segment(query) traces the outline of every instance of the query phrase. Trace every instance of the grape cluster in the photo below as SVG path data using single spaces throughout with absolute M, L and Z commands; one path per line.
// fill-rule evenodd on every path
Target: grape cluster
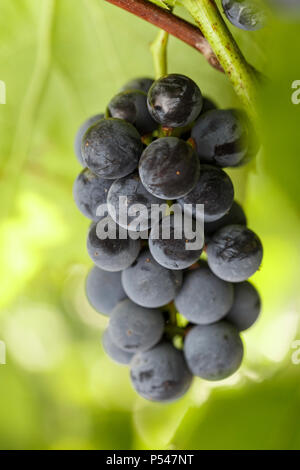
M 75 139 L 75 151 L 78 159 L 84 168 L 74 183 L 74 198 L 79 210 L 91 221 L 87 238 L 87 251 L 94 264 L 86 279 L 86 295 L 91 305 L 100 313 L 109 316 L 109 325 L 102 338 L 103 349 L 116 363 L 129 365 L 132 384 L 137 392 L 146 399 L 164 402 L 178 399 L 189 389 L 194 375 L 207 380 L 221 380 L 233 374 L 241 365 L 244 347 L 239 333 L 253 325 L 260 313 L 260 298 L 256 289 L 248 280 L 260 267 L 263 252 L 262 245 L 257 235 L 247 227 L 247 220 L 242 208 L 234 199 L 234 186 L 224 168 L 239 166 L 249 161 L 255 154 L 258 148 L 253 129 L 245 114 L 235 109 L 219 110 L 212 101 L 203 96 L 197 85 L 187 76 L 172 74 L 155 81 L 148 78 L 139 78 L 127 83 L 108 105 L 105 115 L 96 115 L 82 125 Z M 186 235 L 176 216 L 175 205 L 190 219 L 193 228 L 200 219 L 205 230 L 200 245 L 190 251 L 186 247 Z M 103 237 L 97 229 L 104 222 L 115 229 L 115 237 Z M 152 206 L 164 204 L 165 210 L 155 221 L 148 213 Z M 137 204 L 142 204 L 148 211 L 139 213 L 138 222 L 131 209 Z M 204 204 L 204 216 L 196 211 L 196 204 Z M 168 237 L 164 236 L 164 227 L 169 229 Z M 127 203 L 121 206 L 119 202 L 124 197 Z M 105 205 L 105 212 L 99 212 L 99 207 Z

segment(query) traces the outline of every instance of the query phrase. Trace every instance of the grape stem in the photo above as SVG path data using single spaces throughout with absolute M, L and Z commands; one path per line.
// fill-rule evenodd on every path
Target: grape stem
M 169 35 L 165 30 L 160 29 L 155 40 L 151 44 L 150 48 L 153 58 L 154 67 L 155 73 L 155 78 L 158 79 L 163 76 L 167 74 L 167 47 L 168 43 Z
M 178 327 L 177 326 L 177 311 L 175 307 L 174 302 L 170 302 L 172 303 L 168 304 L 169 317 L 169 321 L 170 325 Z
M 179 336 L 184 337 L 186 333 L 186 332 L 184 329 L 174 325 L 166 325 L 164 330 L 168 337 L 172 338 L 175 336 Z
M 224 73 L 224 71 L 216 57 L 209 43 L 198 28 L 187 21 L 175 15 L 171 12 L 165 9 L 161 8 L 146 0 L 105 0 L 137 16 L 158 27 L 196 49 L 203 55 L 211 66 Z
M 256 75 L 253 67 L 248 64 L 229 30 L 226 25 L 218 9 L 214 0 L 182 0 L 182 4 L 189 12 L 197 24 L 211 46 L 219 62 L 228 76 L 236 92 L 245 108 L 252 118 L 256 118 L 256 110 L 255 106 L 256 100 Z

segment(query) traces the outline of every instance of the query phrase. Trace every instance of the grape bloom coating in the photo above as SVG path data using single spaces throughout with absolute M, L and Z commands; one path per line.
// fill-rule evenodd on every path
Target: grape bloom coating
M 121 366 L 128 367 L 131 383 L 137 394 L 149 401 L 166 403 L 179 399 L 189 392 L 194 376 L 207 381 L 220 381 L 234 374 L 242 364 L 244 349 L 241 333 L 252 327 L 260 316 L 262 302 L 257 289 L 248 279 L 261 268 L 263 249 L 261 241 L 254 231 L 247 226 L 247 217 L 236 197 L 231 178 L 224 168 L 244 165 L 252 159 L 259 148 L 259 143 L 251 138 L 254 133 L 253 125 L 239 109 L 219 109 L 216 103 L 205 96 L 193 80 L 181 74 L 169 74 L 155 81 L 150 77 L 138 77 L 129 81 L 102 107 L 107 113 L 94 115 L 82 124 L 75 138 L 75 153 L 82 168 L 74 184 L 73 195 L 78 209 L 90 222 L 87 239 L 87 252 L 93 264 L 88 272 L 85 286 L 87 300 L 95 311 L 107 317 L 108 325 L 102 336 L 102 348 L 106 355 Z M 241 7 L 249 2 L 223 1 L 225 12 L 233 24 L 254 29 L 255 14 Z

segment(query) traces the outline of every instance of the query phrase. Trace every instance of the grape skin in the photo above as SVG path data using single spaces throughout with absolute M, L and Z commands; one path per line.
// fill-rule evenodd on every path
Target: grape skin
M 203 104 L 201 112 L 201 114 L 204 114 L 206 112 L 217 109 L 217 106 L 214 101 L 209 98 L 204 96 L 203 99 Z
M 74 142 L 74 151 L 77 158 L 80 164 L 85 168 L 85 164 L 83 160 L 82 152 L 81 148 L 82 144 L 82 140 L 84 135 L 89 128 L 94 124 L 100 120 L 104 119 L 104 114 L 98 114 L 89 118 L 82 124 L 77 133 Z
M 134 262 L 138 255 L 140 250 L 140 240 L 133 240 L 129 237 L 126 239 L 114 239 L 108 238 L 104 240 L 100 240 L 97 236 L 96 231 L 97 224 L 93 223 L 89 230 L 87 241 L 87 250 L 90 257 L 97 267 L 104 270 L 114 272 L 121 271 L 129 267 Z
M 184 348 L 184 354 L 189 368 L 194 375 L 206 380 L 213 381 L 223 380 L 233 374 L 240 367 L 243 357 L 243 344 L 236 328 L 227 322 L 222 321 L 211 325 L 197 326 L 189 331 L 185 339 Z
M 193 80 L 183 75 L 177 74 L 170 74 L 155 81 L 148 93 L 148 104 L 149 112 L 156 121 L 163 126 L 173 128 L 186 126 L 195 120 L 199 114 L 202 108 L 203 102 L 201 91 Z
M 246 280 L 254 274 L 259 269 L 263 255 L 263 250 L 261 242 L 257 235 L 252 231 L 246 227 L 238 225 L 230 225 L 222 228 L 215 233 L 209 241 L 207 247 L 207 253 L 208 265 L 215 275 L 226 281 L 233 282 L 241 282 Z
M 78 208 L 84 216 L 97 222 L 99 218 L 96 214 L 97 208 L 101 205 L 106 203 L 109 188 L 112 186 L 113 181 L 102 178 L 94 174 L 87 168 L 80 173 L 75 181 L 73 188 L 73 194 L 74 200 Z
M 200 170 L 200 165 L 196 154 L 192 147 L 182 140 L 175 137 L 165 137 L 152 142 L 144 151 L 140 160 L 139 167 L 139 172 L 142 183 L 150 193 L 159 198 L 173 200 L 187 195 L 194 187 L 198 181 Z
M 217 109 L 208 112 L 200 116 L 193 127 L 191 135 L 195 142 L 198 155 L 201 162 L 211 164 L 222 167 L 230 167 L 239 165 L 247 155 L 248 147 L 248 130 L 246 127 L 245 122 L 237 111 L 232 109 L 224 110 Z
M 148 93 L 149 90 L 154 82 L 154 79 L 147 77 L 140 77 L 142 78 L 137 78 L 133 79 L 128 82 L 122 87 L 120 91 L 135 90 L 139 90 Z
M 259 268 L 263 254 L 261 242 L 254 232 L 248 229 L 245 213 L 239 204 L 234 201 L 234 189 L 230 178 L 221 168 L 242 166 L 260 150 L 253 126 L 245 112 L 233 109 L 219 110 L 213 101 L 203 96 L 197 85 L 185 75 L 172 74 L 155 81 L 146 77 L 137 78 L 127 82 L 119 93 L 109 102 L 105 115 L 93 116 L 80 127 L 75 140 L 75 152 L 80 163 L 85 167 L 78 176 L 73 187 L 74 200 L 80 211 L 92 221 L 87 238 L 87 252 L 96 265 L 89 271 L 86 281 L 86 297 L 96 311 L 110 317 L 109 326 L 102 335 L 102 346 L 107 355 L 118 364 L 130 365 L 132 383 L 138 394 L 151 401 L 169 402 L 178 399 L 189 389 L 194 374 L 206 380 L 222 380 L 236 371 L 242 362 L 243 346 L 239 333 L 249 328 L 258 318 L 261 308 L 261 300 L 255 287 L 246 280 Z M 196 250 L 186 250 L 188 235 L 175 240 L 175 223 L 177 218 L 171 210 L 151 227 L 151 205 L 161 205 L 161 200 L 176 200 L 197 225 L 201 222 L 204 229 L 207 263 L 200 260 L 203 248 Z M 117 239 L 99 239 L 103 216 L 96 216 L 97 207 L 106 205 L 109 221 L 117 223 Z M 171 239 L 156 238 L 157 229 L 167 222 L 171 225 Z M 148 213 L 141 222 L 140 213 L 128 216 L 129 211 L 139 204 L 147 207 Z M 250 4 L 250 0 L 221 0 L 230 10 L 234 4 Z M 204 218 L 193 209 L 187 208 L 185 204 L 204 204 Z M 240 5 L 235 20 L 243 24 Z M 119 212 L 126 211 L 127 223 L 121 221 Z M 120 196 L 127 200 L 126 207 L 118 205 Z M 142 243 L 139 238 L 143 234 L 149 240 Z M 136 219 L 141 224 L 133 233 Z M 123 240 L 120 234 L 128 233 L 128 238 Z M 156 138 L 163 133 L 172 137 Z
M 147 211 L 148 215 L 146 219 L 140 220 L 139 231 L 143 232 L 149 228 L 151 223 L 151 204 L 161 204 L 161 200 L 149 193 L 141 182 L 138 173 L 134 173 L 123 178 L 117 180 L 112 184 L 107 197 L 108 210 L 112 218 L 120 225 L 124 228 L 129 230 L 133 230 L 131 225 L 137 215 L 129 217 L 128 212 L 131 206 L 137 204 L 142 204 L 147 207 Z M 127 206 L 125 210 L 127 217 L 127 224 L 122 222 L 123 217 L 122 216 L 126 214 L 119 214 L 119 197 L 123 197 L 127 197 Z
M 175 297 L 182 283 L 182 271 L 172 271 L 165 268 L 156 262 L 149 251 L 145 249 L 139 256 L 134 264 L 122 272 L 122 283 L 124 290 L 129 298 L 138 305 L 149 308 L 161 307 L 172 301 Z
M 234 201 L 230 209 L 224 216 L 217 220 L 213 222 L 208 222 L 204 224 L 205 235 L 211 235 L 221 228 L 227 225 L 247 225 L 247 219 L 244 211 L 240 205 L 235 201 Z
M 234 189 L 230 178 L 222 169 L 214 167 L 210 165 L 201 165 L 201 170 L 198 182 L 194 188 L 189 194 L 182 198 L 178 199 L 178 203 L 182 206 L 189 215 L 196 217 L 196 211 L 195 204 L 204 204 L 204 222 L 213 222 L 224 216 L 230 209 L 233 203 L 234 195 Z M 184 207 L 185 204 L 192 204 L 193 206 L 192 211 Z
M 265 20 L 265 13 L 262 7 L 262 4 L 260 4 L 255 0 L 222 0 L 222 4 L 225 14 L 227 18 L 232 24 L 240 29 L 251 31 L 255 31 L 260 29 L 264 26 Z
M 151 134 L 158 126 L 157 122 L 152 119 L 148 110 L 147 103 L 147 94 L 138 90 L 130 90 L 118 94 L 112 99 L 108 105 L 108 111 L 111 117 L 125 120 L 135 126 L 138 131 L 141 135 Z
M 121 272 L 110 272 L 102 270 L 96 266 L 94 266 L 89 273 L 86 280 L 86 295 L 89 302 L 96 311 L 104 315 L 109 315 L 117 304 L 117 303 L 126 298 L 126 295 L 122 286 L 121 279 Z
M 126 176 L 132 172 L 137 168 L 139 159 L 143 148 L 140 135 L 131 123 L 117 119 L 110 118 L 98 122 L 91 127 L 84 135 L 82 145 L 82 151 L 83 159 L 87 167 L 94 173 L 104 178 L 110 179 L 114 179 Z
M 149 236 L 149 248 L 152 255 L 159 264 L 168 269 L 175 270 L 183 270 L 194 264 L 200 257 L 202 252 L 202 248 L 199 250 L 186 250 L 186 239 L 183 232 L 181 239 L 175 239 L 175 234 L 176 220 L 173 215 L 164 217 L 161 221 L 154 224 Z M 162 238 L 162 224 L 165 224 L 170 227 L 170 239 L 167 240 Z M 160 236 L 157 240 L 155 237 L 157 230 Z
M 244 331 L 250 328 L 257 320 L 259 316 L 261 309 L 261 300 L 258 292 L 254 286 L 249 282 L 243 282 L 234 285 L 234 301 L 232 306 L 225 319 L 236 327 L 239 332 Z
M 131 361 L 134 355 L 133 354 L 126 351 L 124 351 L 118 347 L 114 344 L 110 337 L 109 331 L 105 330 L 102 336 L 102 345 L 105 352 L 113 361 L 119 364 L 126 365 L 130 364 Z
M 187 367 L 182 352 L 174 348 L 170 343 L 163 342 L 148 351 L 142 352 L 135 355 L 131 363 L 131 380 L 136 392 L 144 398 L 151 401 L 168 402 L 181 398 L 188 390 L 192 382 L 192 376 Z
M 204 264 L 194 270 L 185 273 L 182 287 L 175 299 L 175 304 L 178 311 L 188 320 L 193 323 L 201 325 L 207 325 L 218 321 L 225 317 L 228 312 L 233 305 L 234 295 L 233 285 L 220 279 L 213 274 L 206 264 Z
M 164 319 L 160 309 L 147 309 L 137 305 L 130 300 L 126 299 L 118 304 L 112 312 L 111 315 L 108 329 L 110 337 L 113 342 L 118 348 L 131 353 L 135 353 L 149 349 L 159 342 L 163 334 L 164 328 Z

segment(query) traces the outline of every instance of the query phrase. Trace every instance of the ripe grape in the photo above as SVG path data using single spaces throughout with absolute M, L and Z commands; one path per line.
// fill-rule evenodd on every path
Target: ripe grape
M 207 257 L 209 266 L 215 275 L 226 281 L 233 282 L 241 282 L 246 280 L 251 276 L 259 269 L 263 255 L 263 250 L 261 242 L 257 235 L 245 226 L 235 225 L 230 225 L 222 228 L 215 233 L 209 241 L 207 247 Z
M 248 147 L 248 130 L 245 121 L 237 111 L 232 109 L 224 110 L 216 109 L 200 115 L 193 128 L 191 135 L 195 142 L 197 151 L 200 161 L 223 167 L 230 167 L 235 166 L 242 162 L 247 155 Z
M 136 78 L 131 80 L 124 85 L 120 91 L 135 90 L 139 90 L 144 92 L 147 93 L 154 82 L 155 81 L 151 78 L 146 77 L 142 77 L 140 78 Z
M 217 220 L 213 222 L 208 222 L 204 224 L 205 235 L 210 235 L 212 234 L 221 228 L 227 225 L 247 225 L 247 220 L 244 211 L 240 205 L 235 201 L 234 201 L 230 209 L 224 216 Z
M 193 374 L 207 380 L 221 380 L 233 374 L 243 361 L 243 345 L 239 333 L 250 327 L 260 315 L 261 303 L 258 291 L 246 280 L 260 267 L 264 250 L 257 235 L 247 228 L 246 216 L 241 206 L 235 201 L 232 180 L 221 168 L 244 166 L 258 151 L 260 146 L 253 123 L 244 111 L 232 109 L 220 110 L 212 100 L 204 96 L 194 81 L 184 75 L 170 74 L 156 80 L 142 76 L 127 82 L 108 104 L 104 115 L 93 116 L 82 125 L 76 136 L 75 149 L 78 159 L 85 168 L 77 177 L 73 189 L 74 199 L 80 211 L 91 220 L 87 240 L 87 251 L 94 264 L 86 278 L 86 297 L 95 310 L 109 317 L 109 325 L 102 338 L 103 350 L 116 363 L 129 365 L 132 384 L 138 394 L 151 401 L 168 402 L 182 397 L 191 386 Z M 233 15 L 232 22 L 245 29 L 255 29 L 259 24 L 254 22 L 265 14 L 253 10 L 249 0 L 222 0 L 226 15 Z M 204 249 L 207 263 L 200 259 Z
M 182 271 L 172 271 L 165 268 L 156 262 L 149 251 L 145 250 L 140 254 L 135 263 L 131 266 L 122 272 L 122 281 L 123 287 L 127 295 L 132 301 L 141 306 L 151 308 L 164 306 L 174 299 L 182 283 Z
M 100 218 L 96 215 L 97 209 L 100 205 L 105 204 L 110 186 L 112 185 L 113 181 L 102 178 L 96 175 L 86 168 L 80 173 L 75 181 L 73 188 L 73 197 L 78 208 L 86 218 L 96 221 Z
M 162 342 L 149 350 L 139 353 L 135 355 L 131 363 L 131 379 L 133 386 L 139 395 L 150 401 L 167 402 L 175 400 L 183 396 L 188 390 L 192 381 L 192 375 L 189 371 L 185 362 L 182 352 L 177 349 L 171 344 L 166 342 Z
M 214 101 L 209 98 L 208 98 L 204 96 L 203 99 L 203 104 L 201 112 L 201 114 L 204 114 L 206 112 L 217 109 L 217 106 Z
M 185 274 L 182 287 L 175 299 L 175 305 L 179 312 L 188 320 L 193 323 L 201 325 L 205 325 L 217 322 L 225 316 L 233 305 L 234 293 L 232 284 L 224 281 L 215 276 L 211 271 L 206 264 L 201 264 L 198 268 L 190 271 Z
M 229 21 L 235 26 L 241 29 L 249 31 L 254 31 L 260 29 L 264 26 L 265 20 L 265 13 L 262 7 L 262 3 L 255 0 L 222 0 L 222 5 L 226 16 Z
M 165 137 L 152 142 L 144 151 L 140 160 L 139 167 L 139 173 L 143 184 L 150 193 L 161 199 L 176 199 L 187 195 L 194 187 L 198 181 L 199 173 L 199 161 L 195 152 L 190 145 L 176 137 Z
M 134 262 L 138 255 L 140 250 L 140 240 L 133 240 L 129 237 L 126 239 L 119 239 L 107 238 L 103 240 L 99 239 L 96 232 L 97 223 L 93 223 L 89 230 L 87 242 L 87 247 L 88 253 L 92 260 L 99 268 L 107 271 L 116 272 L 127 268 Z
M 91 305 L 100 313 L 105 315 L 109 315 L 118 302 L 126 298 L 126 295 L 121 283 L 121 272 L 111 272 L 105 271 L 95 266 L 89 271 L 86 281 L 86 296 Z
M 114 344 L 110 337 L 109 331 L 105 330 L 102 336 L 102 345 L 105 352 L 113 361 L 119 364 L 128 365 L 131 361 L 133 357 L 133 354 L 123 350 Z
M 127 175 L 136 169 L 143 147 L 140 135 L 132 124 L 118 119 L 109 118 L 98 122 L 91 127 L 84 135 L 82 145 L 82 151 L 83 159 L 87 167 L 94 173 L 104 178 L 111 179 L 119 178 Z
M 104 114 L 98 114 L 89 118 L 82 124 L 77 133 L 75 139 L 74 144 L 74 148 L 75 154 L 80 164 L 84 167 L 85 165 L 83 159 L 81 147 L 82 147 L 82 140 L 84 135 L 89 128 L 94 124 L 100 120 L 104 119 Z
M 185 212 L 196 217 L 196 204 L 204 204 L 204 222 L 213 222 L 219 219 L 229 211 L 233 203 L 234 193 L 233 185 L 230 178 L 222 169 L 214 167 L 210 165 L 201 165 L 201 170 L 198 182 L 194 188 L 189 194 L 182 198 L 178 199 L 179 204 L 184 208 Z M 193 204 L 192 210 L 187 207 L 183 207 L 187 204 Z
M 153 132 L 158 126 L 157 122 L 152 119 L 148 110 L 147 103 L 147 93 L 137 90 L 130 90 L 118 94 L 112 99 L 108 105 L 108 110 L 111 117 L 121 119 L 133 124 L 141 135 L 145 135 Z
M 153 83 L 148 93 L 148 106 L 150 113 L 155 120 L 163 126 L 173 128 L 186 126 L 195 120 L 201 111 L 203 103 L 201 92 L 196 83 L 186 76 L 178 74 L 171 74 L 161 78 Z
M 150 233 L 149 246 L 151 253 L 155 260 L 161 265 L 168 269 L 175 270 L 180 270 L 185 269 L 195 263 L 200 258 L 202 251 L 204 239 L 202 237 L 201 248 L 196 250 L 189 250 L 185 247 L 187 242 L 194 242 L 194 239 L 187 240 L 184 233 L 182 220 L 179 225 L 177 218 L 173 215 L 165 217 L 160 221 L 153 225 L 153 227 Z M 163 228 L 167 226 L 170 230 L 170 236 L 167 240 L 163 236 Z M 176 235 L 177 232 L 181 234 L 181 237 L 177 239 Z M 193 230 L 195 230 L 195 221 L 193 221 Z
M 194 375 L 210 381 L 222 380 L 230 376 L 240 367 L 243 357 L 243 345 L 238 332 L 234 326 L 227 322 L 222 321 L 211 325 L 197 326 L 189 331 L 185 339 L 184 346 L 184 354 L 189 368 Z
M 110 318 L 108 330 L 111 339 L 116 346 L 121 349 L 128 352 L 133 353 L 149 349 L 159 342 L 163 334 L 164 328 L 164 319 L 160 309 L 147 309 L 137 305 L 130 300 L 126 299 L 118 304 L 112 312 Z
M 234 285 L 234 301 L 232 306 L 226 317 L 226 320 L 233 324 L 239 331 L 244 331 L 251 327 L 256 321 L 260 313 L 261 307 L 261 300 L 257 290 L 251 283 L 247 282 L 242 282 Z
M 151 211 L 151 204 L 161 204 L 161 200 L 149 193 L 141 182 L 138 173 L 134 173 L 123 178 L 116 180 L 112 185 L 109 191 L 107 199 L 108 210 L 112 218 L 121 226 L 126 229 L 134 231 L 145 231 L 150 227 Z M 133 223 L 138 214 L 134 213 L 130 215 L 130 209 L 137 204 L 142 204 L 147 209 L 147 213 L 140 212 L 139 217 L 139 226 L 135 226 Z M 120 204 L 120 197 L 127 198 L 127 204 Z

